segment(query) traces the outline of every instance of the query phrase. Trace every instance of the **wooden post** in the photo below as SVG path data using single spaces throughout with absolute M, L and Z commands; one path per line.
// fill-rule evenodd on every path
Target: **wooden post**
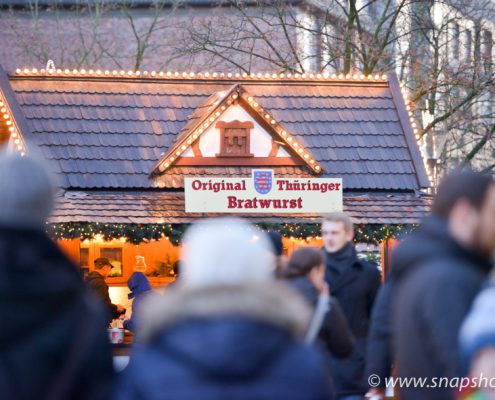
M 398 243 L 397 239 L 389 238 L 382 242 L 382 255 L 381 259 L 382 263 L 382 282 L 384 282 L 389 274 L 391 269 L 391 255 L 393 250 Z
M 71 239 L 67 240 L 64 239 L 60 240 L 55 241 L 59 247 L 66 256 L 73 262 L 75 266 L 79 268 L 80 262 L 80 239 Z

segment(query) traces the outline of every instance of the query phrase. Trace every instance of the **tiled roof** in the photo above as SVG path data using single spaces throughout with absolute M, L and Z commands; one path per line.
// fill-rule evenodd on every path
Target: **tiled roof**
M 79 77 L 10 75 L 10 84 L 31 132 L 27 139 L 37 144 L 46 158 L 54 160 L 61 177 L 63 187 L 67 189 L 117 189 L 136 190 L 157 188 L 180 188 L 184 174 L 195 173 L 202 175 L 217 173 L 223 176 L 243 174 L 242 168 L 187 168 L 174 166 L 158 177 L 149 177 L 153 167 L 174 142 L 189 118 L 213 93 L 229 90 L 236 82 L 257 98 L 261 105 L 286 127 L 300 143 L 308 149 L 321 164 L 325 172 L 321 177 L 342 177 L 346 190 L 415 191 L 428 185 L 426 174 L 407 116 L 402 99 L 397 97 L 398 87 L 393 87 L 394 78 L 388 81 L 298 81 L 234 79 L 165 79 L 109 77 Z M 288 174 L 310 174 L 309 169 L 286 167 L 279 171 Z
M 219 214 L 185 213 L 184 208 L 184 193 L 148 192 L 113 192 L 66 192 L 59 200 L 55 210 L 49 220 L 50 223 L 84 222 L 148 224 L 153 223 L 187 223 L 206 216 L 215 216 Z M 417 223 L 428 213 L 430 201 L 429 197 L 409 195 L 346 195 L 344 199 L 344 209 L 353 219 L 356 223 L 365 224 L 404 224 Z M 238 214 L 254 221 L 295 223 L 308 222 L 319 222 L 319 217 L 312 214 L 267 214 L 261 215 Z

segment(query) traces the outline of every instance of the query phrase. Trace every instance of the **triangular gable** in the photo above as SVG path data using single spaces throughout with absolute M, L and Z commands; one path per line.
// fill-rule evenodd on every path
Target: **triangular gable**
M 161 174 L 174 165 L 191 166 L 209 166 L 230 165 L 234 164 L 238 166 L 273 166 L 282 165 L 286 166 L 307 165 L 311 171 L 317 174 L 322 173 L 322 167 L 309 151 L 296 140 L 291 133 L 286 130 L 256 99 L 239 84 L 235 84 L 229 90 L 215 93 L 207 99 L 203 105 L 195 110 L 177 136 L 176 139 L 162 159 L 154 167 L 152 173 Z M 199 149 L 199 139 L 210 133 L 213 125 L 218 129 L 241 126 L 254 128 L 254 124 L 248 121 L 244 122 L 233 120 L 229 122 L 222 121 L 222 117 L 228 113 L 234 107 L 241 107 L 244 113 L 252 118 L 258 128 L 270 135 L 272 139 L 270 154 L 266 157 L 245 157 L 233 155 L 230 159 L 221 157 L 203 157 Z M 191 152 L 197 157 L 187 157 Z

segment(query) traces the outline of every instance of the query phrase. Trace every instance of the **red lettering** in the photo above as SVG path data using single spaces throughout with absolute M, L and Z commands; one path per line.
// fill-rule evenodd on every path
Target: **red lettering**
M 335 190 L 339 191 L 340 189 L 340 183 L 336 183 L 335 186 Z
M 228 208 L 237 208 L 237 198 L 234 196 L 228 196 Z
M 297 208 L 301 209 L 302 207 L 302 199 L 301 197 L 297 199 Z
M 200 190 L 201 188 L 201 182 L 199 180 L 195 180 L 192 182 L 192 186 L 193 190 Z
M 259 201 L 261 208 L 269 208 L 271 203 L 271 200 L 264 199 L 260 199 Z

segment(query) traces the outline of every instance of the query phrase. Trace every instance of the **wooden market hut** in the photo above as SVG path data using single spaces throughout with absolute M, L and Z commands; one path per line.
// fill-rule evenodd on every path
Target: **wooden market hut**
M 90 267 L 97 256 L 107 256 L 117 261 L 116 276 L 108 278 L 110 285 L 123 286 L 137 264 L 145 263 L 153 284 L 163 284 L 173 279 L 173 265 L 177 258 L 177 243 L 187 223 L 210 214 L 186 214 L 184 206 L 184 176 L 214 176 L 229 177 L 250 176 L 252 168 L 269 167 L 279 176 L 296 178 L 339 177 L 343 179 L 345 209 L 357 223 L 358 241 L 377 242 L 392 236 L 405 226 L 416 223 L 428 211 L 430 180 L 415 135 L 414 110 L 407 104 L 395 75 L 364 76 L 230 74 L 64 70 L 18 70 L 7 75 L 0 66 L 0 137 L 12 150 L 24 153 L 36 148 L 54 164 L 62 187 L 55 210 L 49 221 L 51 233 L 78 265 Z M 265 229 L 279 230 L 295 243 L 318 243 L 319 214 L 248 214 L 248 218 Z

